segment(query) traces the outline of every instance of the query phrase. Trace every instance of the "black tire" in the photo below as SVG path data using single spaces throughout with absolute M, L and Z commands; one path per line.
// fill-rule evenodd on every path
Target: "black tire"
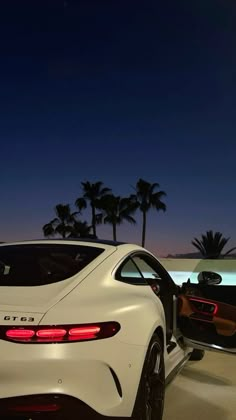
M 190 358 L 188 359 L 191 361 L 199 361 L 203 359 L 205 352 L 204 350 L 196 349 L 194 349 L 191 354 Z
M 132 418 L 134 420 L 161 420 L 163 415 L 165 388 L 165 375 L 163 351 L 163 346 L 161 340 L 157 334 L 154 334 L 149 345 L 145 359 L 136 400 Z

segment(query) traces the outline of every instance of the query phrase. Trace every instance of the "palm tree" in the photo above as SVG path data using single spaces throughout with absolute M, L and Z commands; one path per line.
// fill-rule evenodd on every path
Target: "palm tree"
M 164 191 L 155 191 L 160 187 L 158 183 L 154 183 L 152 184 L 140 178 L 136 184 L 136 189 L 135 187 L 136 194 L 132 196 L 135 197 L 137 205 L 142 214 L 143 223 L 142 224 L 142 246 L 145 246 L 146 227 L 147 221 L 147 215 L 148 211 L 152 208 L 158 211 L 162 210 L 162 211 L 166 212 L 166 204 L 161 199 L 167 195 Z
M 96 214 L 96 210 L 98 201 L 99 200 L 106 195 L 112 190 L 103 186 L 103 183 L 100 181 L 95 183 L 91 183 L 88 181 L 81 183 L 83 193 L 83 197 L 79 197 L 76 201 L 75 204 L 79 210 L 80 211 L 86 208 L 87 208 L 87 204 L 89 203 L 92 213 L 92 219 L 91 223 L 92 227 L 93 235 L 96 239 L 97 236 L 96 231 L 96 225 L 101 222 L 101 214 Z
M 137 207 L 135 201 L 131 197 L 127 198 L 122 198 L 119 196 L 115 196 L 112 194 L 108 194 L 101 198 L 97 204 L 99 209 L 103 210 L 103 220 L 105 224 L 111 224 L 113 229 L 113 240 L 116 241 L 117 239 L 117 225 L 120 225 L 123 221 L 127 221 L 130 223 L 134 224 L 136 223 L 135 219 L 131 216 L 135 211 Z
M 75 219 L 77 212 L 71 213 L 70 205 L 68 204 L 57 204 L 55 208 L 55 212 L 57 217 L 52 220 L 48 223 L 44 225 L 42 229 L 43 229 L 44 236 L 47 237 L 54 236 L 58 234 L 62 236 L 64 238 L 66 238 L 67 234 L 69 234 L 72 232 Z
M 84 222 L 77 220 L 75 220 L 73 224 L 71 233 L 69 235 L 70 238 L 91 238 L 92 235 L 90 234 L 91 228 L 91 226 L 88 226 L 87 222 L 85 220 Z
M 218 232 L 213 233 L 213 231 L 211 230 L 206 232 L 206 234 L 202 234 L 200 239 L 194 238 L 194 239 L 191 243 L 200 251 L 201 255 L 205 258 L 211 259 L 215 259 L 229 255 L 232 251 L 236 249 L 236 247 L 234 247 L 229 250 L 224 254 L 222 254 L 222 252 L 225 246 L 228 242 L 230 238 L 227 238 L 223 237 L 222 233 Z

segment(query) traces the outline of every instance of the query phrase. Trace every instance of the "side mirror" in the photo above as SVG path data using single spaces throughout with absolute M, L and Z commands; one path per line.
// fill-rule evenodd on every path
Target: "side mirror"
M 198 274 L 198 281 L 200 284 L 207 285 L 216 285 L 221 283 L 222 282 L 222 278 L 219 274 L 214 272 L 203 271 Z

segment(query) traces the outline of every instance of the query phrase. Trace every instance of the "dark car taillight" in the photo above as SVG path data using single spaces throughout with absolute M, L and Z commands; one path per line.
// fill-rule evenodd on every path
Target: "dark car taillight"
M 11 406 L 9 410 L 17 412 L 31 412 L 29 413 L 35 412 L 39 413 L 46 412 L 54 412 L 60 410 L 60 405 L 56 404 L 42 404 L 40 405 L 17 405 L 12 407 Z
M 0 327 L 0 339 L 16 342 L 33 344 L 34 343 L 56 343 L 75 342 L 109 338 L 115 335 L 120 329 L 120 324 L 116 322 L 102 322 L 100 323 L 72 325 L 48 326 L 35 326 L 25 327 L 17 326 L 5 327 Z

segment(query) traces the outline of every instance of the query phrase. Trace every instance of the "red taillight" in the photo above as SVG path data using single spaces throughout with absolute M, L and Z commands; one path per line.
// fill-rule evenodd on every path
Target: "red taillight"
M 0 327 L 0 339 L 24 343 L 57 343 L 82 341 L 100 339 L 108 338 L 114 336 L 120 329 L 120 325 L 116 322 L 103 322 L 103 323 L 76 325 L 50 326 L 41 327 L 43 326 L 19 327 Z
M 94 339 L 101 330 L 102 329 L 98 326 L 90 326 L 86 327 L 81 327 L 73 328 L 69 330 L 69 336 L 71 340 L 79 340 L 83 339 L 85 340 L 90 339 Z
M 36 336 L 40 338 L 47 338 L 51 339 L 56 338 L 63 338 L 67 333 L 66 329 L 63 329 L 51 328 L 49 329 L 45 329 L 39 330 L 36 332 Z
M 32 338 L 35 334 L 35 331 L 34 331 L 30 329 L 11 329 L 6 331 L 6 336 L 9 338 L 16 339 L 20 339 L 24 340 Z

